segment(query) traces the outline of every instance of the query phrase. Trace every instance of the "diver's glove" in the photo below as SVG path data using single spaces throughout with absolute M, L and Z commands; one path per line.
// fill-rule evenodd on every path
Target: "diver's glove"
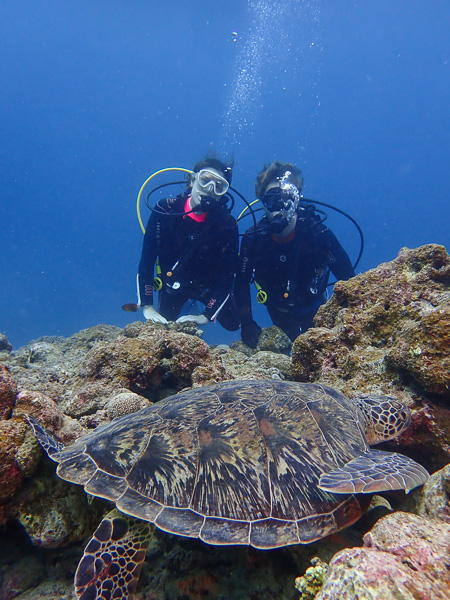
M 242 340 L 245 344 L 251 348 L 256 348 L 262 329 L 254 320 L 250 318 L 242 321 L 241 328 L 241 336 Z
M 157 322 L 161 323 L 166 324 L 168 323 L 167 319 L 157 312 L 152 305 L 146 305 L 144 306 L 143 307 L 143 313 L 146 320 L 150 320 L 153 322 Z
M 202 315 L 183 315 L 176 320 L 177 323 L 184 323 L 190 321 L 195 323 L 199 325 L 206 325 L 209 321 L 209 320 L 206 316 Z

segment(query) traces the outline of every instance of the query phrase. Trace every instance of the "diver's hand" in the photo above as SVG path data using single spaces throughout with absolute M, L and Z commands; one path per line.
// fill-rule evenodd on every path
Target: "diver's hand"
M 202 315 L 183 315 L 176 320 L 177 323 L 184 323 L 189 321 L 194 322 L 199 325 L 206 325 L 209 321 L 209 320 L 206 316 Z
M 169 323 L 168 322 L 166 318 L 164 317 L 154 309 L 154 307 L 150 305 L 145 305 L 147 306 L 143 306 L 143 313 L 146 320 L 150 320 L 153 322 L 157 322 L 165 324 Z
M 262 331 L 261 327 L 252 319 L 242 323 L 241 328 L 241 336 L 242 340 L 245 344 L 251 348 L 256 348 L 260 335 Z

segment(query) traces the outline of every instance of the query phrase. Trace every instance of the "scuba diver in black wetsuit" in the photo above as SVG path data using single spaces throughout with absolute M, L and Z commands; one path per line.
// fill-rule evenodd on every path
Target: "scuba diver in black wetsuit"
M 312 205 L 302 200 L 301 195 L 303 180 L 301 171 L 292 164 L 275 161 L 258 174 L 255 184 L 256 195 L 264 206 L 265 216 L 242 237 L 236 281 L 235 296 L 239 316 L 241 320 L 241 336 L 244 343 L 252 348 L 256 347 L 262 328 L 253 320 L 251 302 L 250 283 L 254 281 L 258 290 L 257 299 L 265 304 L 273 323 L 282 329 L 292 341 L 301 333 L 313 325 L 313 318 L 318 308 L 324 301 L 330 270 L 336 278 L 345 280 L 355 275 L 350 259 L 331 230 L 326 227 Z
M 226 196 L 232 177 L 231 168 L 215 158 L 208 158 L 195 165 L 185 191 L 176 197 L 160 200 L 153 209 L 146 228 L 138 275 L 138 297 L 145 319 L 165 323 L 170 319 L 178 322 L 193 321 L 202 326 L 211 321 L 217 319 L 224 328 L 233 331 L 240 327 L 231 298 L 232 288 L 237 265 L 238 245 L 238 230 L 236 221 L 226 206 Z M 205 307 L 201 315 L 190 314 L 178 317 L 187 300 L 200 301 Z M 154 272 L 156 260 L 157 266 L 159 297 L 159 305 L 157 309 L 153 306 Z

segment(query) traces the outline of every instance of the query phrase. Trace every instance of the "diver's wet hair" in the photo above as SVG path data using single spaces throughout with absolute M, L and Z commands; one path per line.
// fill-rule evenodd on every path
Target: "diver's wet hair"
M 278 161 L 274 161 L 271 165 L 264 165 L 264 168 L 258 174 L 255 181 L 255 193 L 257 198 L 261 198 L 267 187 L 271 183 L 284 176 L 287 170 L 291 173 L 289 180 L 296 186 L 301 194 L 304 179 L 301 170 L 292 163 L 282 163 Z

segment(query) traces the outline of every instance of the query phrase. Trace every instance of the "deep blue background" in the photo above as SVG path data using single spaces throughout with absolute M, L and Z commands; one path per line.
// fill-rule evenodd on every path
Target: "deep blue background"
M 0 328 L 17 347 L 43 334 L 68 335 L 99 322 L 123 326 L 136 317 L 120 310 L 123 303 L 135 301 L 135 274 L 143 238 L 135 214 L 135 199 L 142 182 L 154 171 L 171 165 L 189 168 L 213 146 L 219 156 L 236 158 L 233 184 L 251 200 L 256 172 L 275 158 L 298 163 L 305 175 L 305 196 L 332 203 L 351 213 L 360 222 L 366 237 L 366 248 L 358 272 L 394 258 L 402 246 L 449 242 L 449 118 L 450 4 L 445 0 L 312 1 L 302 0 L 216 2 L 179 0 L 170 2 L 101 0 L 2 0 L 0 6 L 1 214 Z M 358 235 L 343 219 L 330 216 L 329 222 L 353 257 L 358 253 Z M 209 325 L 205 338 L 211 342 L 231 341 L 220 326 Z

